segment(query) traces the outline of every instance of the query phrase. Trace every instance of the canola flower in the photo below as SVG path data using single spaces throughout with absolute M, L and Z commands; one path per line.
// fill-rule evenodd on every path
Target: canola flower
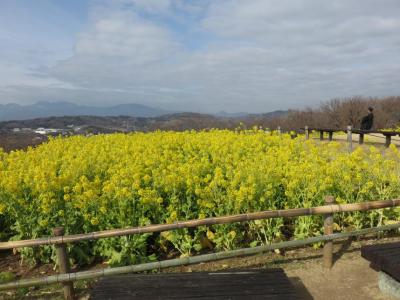
M 398 197 L 400 190 L 400 152 L 393 146 L 384 152 L 373 147 L 358 148 L 349 155 L 344 145 L 334 142 L 322 145 L 311 140 L 305 141 L 303 136 L 293 139 L 288 135 L 277 136 L 256 129 L 247 131 L 214 130 L 210 131 L 163 132 L 102 135 L 87 137 L 52 138 L 48 143 L 24 151 L 0 152 L 0 224 L 12 239 L 26 239 L 50 235 L 53 227 L 64 225 L 68 234 L 169 222 L 274 209 L 283 209 L 323 205 L 325 195 L 334 195 L 339 203 L 350 203 Z M 71 258 L 78 264 L 85 264 L 97 257 L 105 259 L 112 264 L 125 264 L 152 260 L 175 249 L 183 255 L 192 255 L 203 248 L 205 238 L 218 250 L 224 250 L 270 243 L 290 238 L 304 238 L 321 234 L 323 220 L 319 215 L 290 219 L 277 219 L 203 227 L 161 233 L 112 238 L 70 245 Z M 400 210 L 394 209 L 335 215 L 335 229 L 371 227 L 398 219 Z M 44 261 L 54 258 L 53 247 L 22 248 L 23 257 Z

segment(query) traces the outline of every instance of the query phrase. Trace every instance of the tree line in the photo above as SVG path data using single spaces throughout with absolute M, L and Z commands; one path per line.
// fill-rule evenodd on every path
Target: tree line
M 369 97 L 353 96 L 355 97 L 336 98 L 320 104 L 317 108 L 308 108 L 297 110 L 289 110 L 285 116 L 270 118 L 264 118 L 261 116 L 252 116 L 243 121 L 248 126 L 257 125 L 266 128 L 277 128 L 278 125 L 285 130 L 304 128 L 305 125 L 316 128 L 332 128 L 337 129 L 344 128 L 350 124 L 354 128 L 360 128 L 360 124 L 362 117 L 368 113 L 367 109 L 371 105 L 374 109 L 374 124 L 373 129 L 394 128 L 400 125 L 400 96 L 380 97 L 382 98 L 373 97 Z

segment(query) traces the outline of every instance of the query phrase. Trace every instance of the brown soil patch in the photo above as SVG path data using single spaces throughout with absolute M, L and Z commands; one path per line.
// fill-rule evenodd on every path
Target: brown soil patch
M 360 251 L 362 245 L 393 242 L 400 241 L 400 237 L 392 237 L 390 238 L 350 240 L 335 242 L 334 253 L 335 264 L 331 270 L 326 270 L 322 264 L 322 249 L 305 248 L 288 251 L 280 254 L 274 253 L 269 253 L 243 258 L 237 258 L 202 264 L 169 269 L 163 271 L 168 272 L 186 272 L 211 271 L 234 268 L 238 269 L 261 268 L 283 268 L 300 294 L 306 299 L 327 300 L 355 299 L 366 300 L 383 300 L 391 298 L 381 293 L 378 286 L 378 272 L 369 267 L 369 262 L 362 258 Z

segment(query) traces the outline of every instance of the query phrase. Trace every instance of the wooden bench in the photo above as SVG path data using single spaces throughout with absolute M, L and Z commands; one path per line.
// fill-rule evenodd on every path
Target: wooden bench
M 395 243 L 382 244 L 367 246 L 363 246 L 361 249 L 361 253 L 362 257 L 371 262 L 371 267 L 377 270 L 385 272 L 398 281 L 400 281 L 400 242 Z
M 174 273 L 148 274 L 133 274 L 109 277 L 100 279 L 95 285 L 91 292 L 90 299 L 96 300 L 113 299 L 194 299 L 202 300 L 213 299 L 305 299 L 298 295 L 295 288 L 290 281 L 282 269 L 269 269 L 267 270 L 243 270 L 214 272 Z
M 380 272 L 379 275 L 379 286 L 382 291 L 390 294 L 395 297 L 400 298 L 400 242 L 395 243 L 381 244 L 361 247 L 361 256 L 370 262 L 372 268 Z
M 384 136 L 385 138 L 385 146 L 388 147 L 390 146 L 392 137 L 399 135 L 400 137 L 400 133 L 396 131 L 373 130 L 363 130 L 355 128 L 354 128 L 350 131 L 355 134 L 359 134 L 359 144 L 363 144 L 364 142 L 364 135 L 367 134 L 380 134 Z M 346 133 L 349 131 L 346 129 L 339 129 L 319 128 L 308 128 L 308 127 L 301 130 L 310 131 L 316 131 L 320 133 L 320 140 L 324 140 L 324 133 L 328 133 L 329 137 L 329 141 L 333 141 L 333 133 L 338 132 L 342 132 Z

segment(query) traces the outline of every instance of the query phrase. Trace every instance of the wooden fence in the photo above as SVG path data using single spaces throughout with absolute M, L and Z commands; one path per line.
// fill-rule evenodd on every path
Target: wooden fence
M 333 213 L 364 211 L 400 206 L 400 199 L 384 200 L 350 204 L 335 204 L 334 197 L 326 196 L 324 206 L 283 210 L 272 210 L 243 214 L 177 222 L 170 224 L 162 224 L 111 230 L 64 236 L 64 229 L 60 227 L 53 229 L 54 236 L 37 239 L 1 242 L 0 249 L 8 249 L 46 245 L 52 245 L 56 246 L 59 271 L 59 275 L 48 276 L 44 277 L 18 280 L 0 285 L 0 290 L 15 289 L 15 288 L 62 283 L 63 285 L 65 299 L 74 299 L 73 281 L 96 278 L 106 276 L 151 270 L 210 261 L 259 253 L 276 249 L 281 249 L 302 246 L 324 241 L 323 261 L 325 268 L 331 268 L 333 263 L 333 240 L 400 228 L 400 223 L 342 233 L 333 233 Z M 306 239 L 289 241 L 261 246 L 195 256 L 129 266 L 70 273 L 68 262 L 66 243 L 73 243 L 82 241 L 136 234 L 160 232 L 185 228 L 214 225 L 282 217 L 310 216 L 311 215 L 324 215 L 324 235 Z
M 333 134 L 336 133 L 343 132 L 347 134 L 347 141 L 349 145 L 349 150 L 352 150 L 352 134 L 359 134 L 359 141 L 358 139 L 359 144 L 363 144 L 365 135 L 380 134 L 384 136 L 385 140 L 385 147 L 389 147 L 392 141 L 392 138 L 396 136 L 400 136 L 400 132 L 395 131 L 375 130 L 364 130 L 352 128 L 353 127 L 348 125 L 346 129 L 341 129 L 319 128 L 313 128 L 306 126 L 304 128 L 300 128 L 305 131 L 305 135 L 307 140 L 309 138 L 309 134 L 311 131 L 315 131 L 319 132 L 320 140 L 324 140 L 324 134 L 328 134 L 329 141 L 333 141 Z

